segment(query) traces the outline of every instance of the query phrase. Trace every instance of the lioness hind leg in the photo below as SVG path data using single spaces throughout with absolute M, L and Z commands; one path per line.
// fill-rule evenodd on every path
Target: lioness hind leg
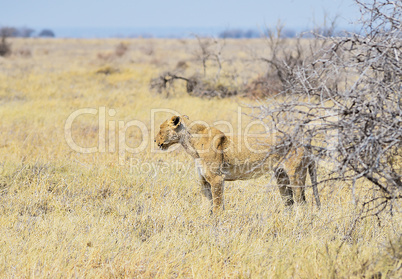
M 307 173 L 307 167 L 303 161 L 300 166 L 297 168 L 293 177 L 292 185 L 294 189 L 293 189 L 295 201 L 300 204 L 302 204 L 306 203 L 305 190 L 305 185 Z
M 286 172 L 283 168 L 279 168 L 275 170 L 275 175 L 280 193 L 284 201 L 286 206 L 290 206 L 294 204 L 293 195 L 293 191 L 291 187 L 290 186 L 290 181 L 289 177 Z
M 317 172 L 316 165 L 315 161 L 313 161 L 309 164 L 308 168 L 311 181 L 313 189 L 313 192 L 318 209 L 321 206 L 320 199 L 318 191 L 317 180 Z

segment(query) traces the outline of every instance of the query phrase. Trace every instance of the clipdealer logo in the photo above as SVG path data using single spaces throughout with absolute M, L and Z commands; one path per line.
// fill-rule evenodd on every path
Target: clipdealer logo
M 166 152 L 158 149 L 154 143 L 155 136 L 161 123 L 156 123 L 157 115 L 161 113 L 171 115 L 181 115 L 177 111 L 163 108 L 150 110 L 150 127 L 141 121 L 136 119 L 126 121 L 118 119 L 118 115 L 115 109 L 102 106 L 97 108 L 82 108 L 73 112 L 67 117 L 64 127 L 64 134 L 66 142 L 70 148 L 76 152 L 84 154 L 103 153 L 115 153 L 117 150 L 119 165 L 126 165 L 126 153 L 135 154 L 139 154 L 149 148 L 151 153 L 157 153 Z M 237 132 L 235 135 L 235 128 L 229 121 L 217 120 L 211 125 L 203 121 L 193 120 L 190 125 L 201 124 L 208 127 L 215 126 L 225 131 L 225 135 L 232 136 L 236 135 L 239 142 L 238 146 L 241 146 L 240 141 L 244 141 L 244 146 L 254 153 L 267 152 L 260 148 L 255 150 L 249 142 L 250 138 L 259 138 L 266 137 L 270 130 L 264 122 L 260 120 L 249 121 L 243 130 L 242 120 L 243 122 L 241 107 L 239 107 L 237 113 L 237 121 L 236 126 Z M 97 142 L 96 146 L 86 147 L 80 145 L 73 134 L 73 126 L 80 123 L 79 117 L 97 118 L 98 131 Z M 126 140 L 126 134 L 130 128 L 136 128 L 140 134 L 141 142 L 135 147 L 129 146 Z M 254 126 L 262 126 L 265 130 L 265 134 L 254 134 L 250 132 Z M 177 149 L 179 145 L 170 147 L 167 152 L 171 152 Z

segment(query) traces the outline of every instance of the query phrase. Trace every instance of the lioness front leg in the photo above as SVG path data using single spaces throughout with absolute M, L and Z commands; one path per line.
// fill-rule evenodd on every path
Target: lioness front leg
M 211 186 L 212 193 L 213 209 L 213 213 L 215 214 L 219 212 L 224 209 L 223 201 L 224 181 L 224 177 L 222 176 L 217 176 L 213 177 L 207 178 Z
M 212 210 L 213 202 L 211 188 L 211 186 L 209 182 L 203 177 L 201 176 L 200 178 L 201 192 L 208 200 L 210 203 L 211 208 Z

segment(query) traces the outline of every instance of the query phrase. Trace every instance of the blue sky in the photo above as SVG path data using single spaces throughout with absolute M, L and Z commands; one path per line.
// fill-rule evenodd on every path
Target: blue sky
M 180 28 L 202 27 L 207 28 L 262 28 L 266 26 L 274 26 L 280 19 L 288 28 L 299 29 L 311 28 L 315 22 L 322 22 L 324 11 L 331 17 L 339 15 L 339 27 L 351 29 L 349 23 L 356 20 L 359 14 L 358 9 L 353 0 L 251 0 L 245 1 L 211 0 L 196 1 L 180 0 L 144 0 L 140 1 L 120 0 L 109 1 L 91 0 L 70 0 L 66 1 L 48 0 L 0 0 L 0 26 L 8 26 L 42 28 L 71 28 L 75 27 L 94 28 L 102 28 L 106 27 L 113 28 L 135 28 L 143 30 L 151 27 Z

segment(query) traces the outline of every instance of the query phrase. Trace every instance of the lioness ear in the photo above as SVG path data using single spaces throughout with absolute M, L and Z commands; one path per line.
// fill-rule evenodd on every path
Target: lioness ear
M 174 126 L 176 126 L 176 127 L 180 125 L 181 121 L 181 120 L 180 116 L 173 116 L 171 120 Z

